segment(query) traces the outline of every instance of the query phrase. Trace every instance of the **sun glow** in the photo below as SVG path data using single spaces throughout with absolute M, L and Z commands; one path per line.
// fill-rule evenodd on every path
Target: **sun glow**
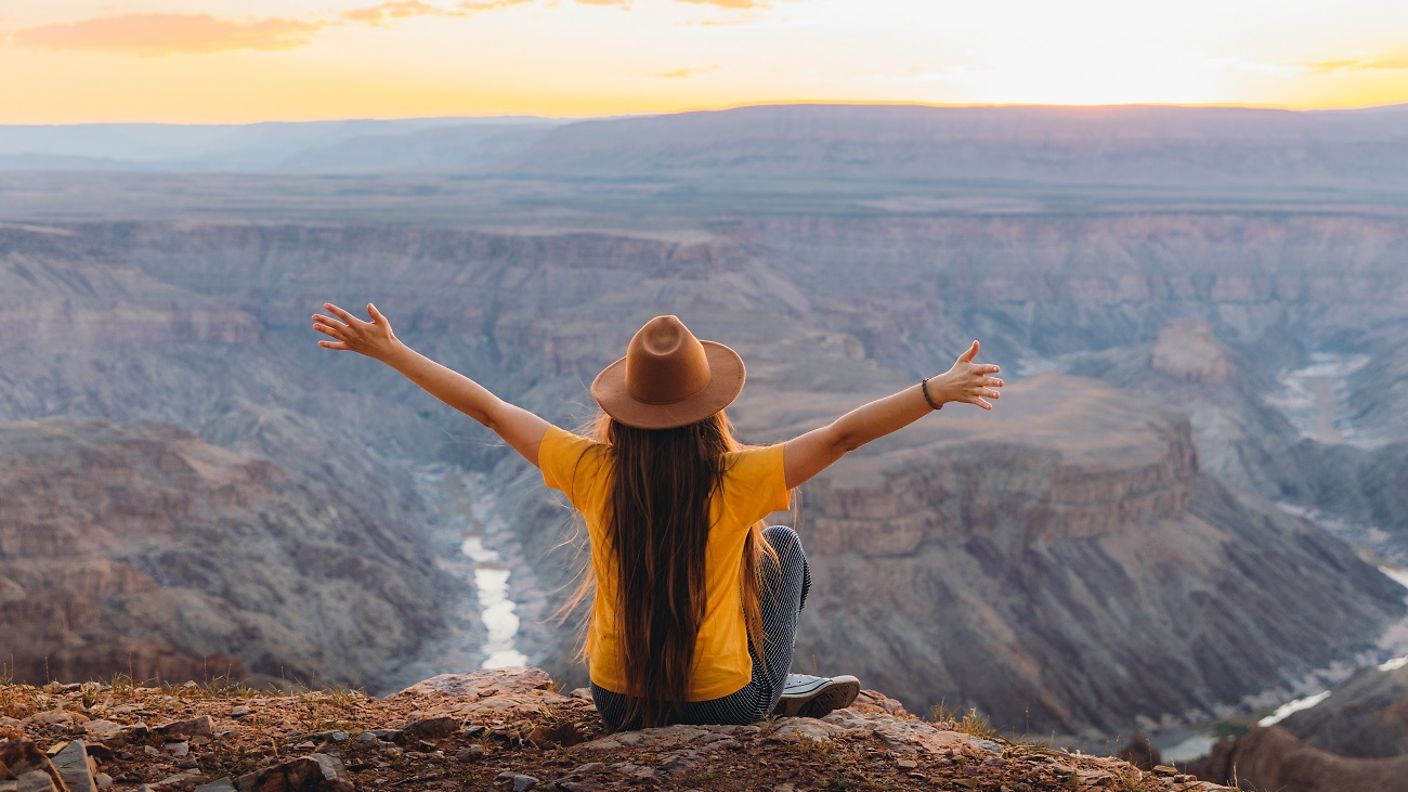
M 0 13 L 0 75 L 0 123 L 56 123 L 111 120 L 198 122 L 431 115 L 533 114 L 567 116 L 674 111 L 788 101 L 864 102 L 1109 104 L 1114 103 L 1236 104 L 1298 108 L 1364 106 L 1408 101 L 1408 5 L 1394 0 L 1347 0 L 1336 5 L 1288 0 L 1187 0 L 1181 3 L 1011 0 L 966 4 L 914 0 L 389 0 L 11 0 Z

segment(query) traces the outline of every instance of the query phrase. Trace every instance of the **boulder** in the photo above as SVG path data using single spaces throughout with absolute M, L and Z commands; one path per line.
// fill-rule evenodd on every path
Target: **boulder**
M 547 690 L 554 688 L 554 682 L 547 673 L 537 667 L 505 667 L 460 674 L 442 674 L 424 680 L 397 693 L 396 697 L 439 694 L 476 699 L 497 695 L 510 691 Z

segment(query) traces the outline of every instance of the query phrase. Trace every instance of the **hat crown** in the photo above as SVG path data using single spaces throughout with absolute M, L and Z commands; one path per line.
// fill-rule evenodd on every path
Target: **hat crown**
M 631 339 L 625 359 L 625 386 L 631 397 L 646 404 L 669 404 L 682 401 L 704 390 L 710 384 L 711 374 L 709 362 L 703 345 L 676 315 L 662 315 L 649 320 Z

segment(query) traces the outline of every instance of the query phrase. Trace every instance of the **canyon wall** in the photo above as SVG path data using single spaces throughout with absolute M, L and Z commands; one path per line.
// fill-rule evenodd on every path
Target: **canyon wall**
M 819 580 L 799 638 L 799 668 L 859 675 L 916 706 L 974 704 L 1008 728 L 1082 735 L 1211 715 L 1371 641 L 1403 611 L 1401 589 L 1315 526 L 1265 501 L 1315 470 L 1316 453 L 1268 474 L 1258 460 L 1300 443 L 1293 427 L 1264 398 L 1269 383 L 1318 345 L 1393 338 L 1408 294 L 1402 275 L 1408 232 L 1391 218 L 1176 212 L 1159 216 L 813 217 L 719 218 L 686 240 L 600 233 L 510 234 L 406 226 L 101 222 L 0 232 L 11 281 L 66 260 L 70 271 L 101 269 L 154 284 L 110 301 L 69 281 L 13 299 L 46 316 L 87 315 L 93 347 L 67 342 L 62 319 L 30 322 L 26 342 L 7 346 L 5 421 L 69 411 L 123 421 L 160 418 L 324 484 L 371 512 L 409 515 L 397 532 L 428 554 L 431 517 L 407 479 L 414 464 L 448 462 L 488 473 L 504 530 L 488 539 L 521 566 L 509 583 L 523 607 L 522 644 L 530 659 L 572 684 L 571 631 L 544 619 L 571 573 L 567 515 L 532 470 L 486 431 L 369 360 L 316 348 L 308 317 L 328 299 L 360 312 L 373 299 L 408 343 L 564 426 L 592 414 L 586 385 L 650 315 L 677 312 L 700 337 L 727 341 L 748 361 L 749 385 L 730 413 L 747 442 L 777 442 L 947 366 L 973 336 L 1012 384 L 992 415 L 956 404 L 913 428 L 860 450 L 799 491 L 799 523 Z M 119 353 L 104 345 L 126 333 L 132 315 L 165 332 Z M 1215 365 L 1179 357 L 1184 348 L 1202 349 Z M 475 606 L 441 598 L 428 611 Z M 191 328 L 191 305 L 211 330 Z M 167 288 L 178 300 L 153 302 Z

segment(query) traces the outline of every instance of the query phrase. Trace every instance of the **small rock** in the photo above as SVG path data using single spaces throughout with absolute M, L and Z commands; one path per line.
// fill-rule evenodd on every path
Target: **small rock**
M 970 745 L 981 750 L 991 753 L 1001 754 L 1003 751 L 1001 745 L 991 740 L 975 738 L 969 741 Z
M 577 766 L 567 773 L 565 777 L 577 778 L 597 773 L 605 767 L 604 763 L 600 762 L 590 762 Z
M 769 739 L 794 742 L 807 741 L 818 743 L 828 742 L 834 737 L 850 733 L 851 729 L 828 722 L 812 718 L 791 717 L 780 719 L 776 727 L 769 735 Z
M 94 776 L 94 780 L 96 788 L 101 791 L 108 790 L 112 788 L 114 784 L 113 778 L 105 772 L 99 772 Z
M 572 722 L 563 722 L 551 726 L 539 725 L 529 734 L 529 740 L 539 746 L 570 746 L 578 744 L 586 740 Z
M 593 697 L 589 688 L 584 687 L 580 687 L 572 690 L 569 695 L 570 697 L 590 701 L 594 701 Z
M 19 775 L 15 788 L 16 792 L 57 792 L 57 788 L 49 774 L 39 770 L 35 770 Z
M 237 792 L 231 778 L 225 777 L 209 783 L 196 787 L 194 792 Z
M 168 737 L 186 737 L 203 736 L 210 737 L 213 733 L 213 725 L 211 719 L 207 714 L 197 717 L 173 722 L 157 727 L 156 732 Z
M 506 785 L 511 787 L 512 792 L 525 792 L 535 787 L 540 783 L 536 777 L 520 774 L 516 774 L 509 771 L 504 771 L 496 776 L 496 781 L 502 783 L 507 782 Z
M 97 719 L 84 724 L 84 732 L 89 738 L 99 741 L 107 741 L 117 739 L 123 732 L 123 727 L 115 722 L 103 719 Z
M 234 718 L 241 718 L 249 715 L 252 711 L 251 707 L 247 705 L 241 705 L 233 708 L 230 713 L 230 716 Z
M 655 775 L 654 768 L 629 762 L 625 762 L 611 766 L 611 770 L 621 775 L 642 780 L 652 779 Z
M 455 759 L 462 762 L 482 759 L 484 755 L 484 749 L 482 745 L 475 744 L 466 747 L 455 755 Z
M 233 781 L 238 792 L 282 792 L 286 790 L 297 790 L 301 792 L 353 792 L 354 788 L 341 761 L 332 755 L 314 753 L 268 768 L 243 775 Z
M 74 740 L 67 743 L 53 758 L 52 764 L 72 792 L 96 792 L 96 785 L 91 773 L 90 763 L 85 748 L 85 744 L 80 740 Z
M 21 738 L 6 740 L 0 743 L 0 769 L 0 774 L 23 781 L 23 777 L 30 773 L 37 772 L 51 779 L 51 783 L 62 779 L 48 757 L 32 740 Z M 28 783 L 34 784 L 38 782 L 32 780 Z
M 463 724 L 463 720 L 448 716 L 440 716 L 413 721 L 407 724 L 400 730 L 402 738 L 397 742 L 411 742 L 444 738 L 458 731 Z
M 1177 769 L 1171 766 L 1159 764 L 1153 767 L 1152 771 L 1156 774 L 1164 776 L 1173 776 L 1178 774 Z
M 697 751 L 691 750 L 687 751 L 681 751 L 670 755 L 661 760 L 657 768 L 658 771 L 671 775 L 677 775 L 687 771 L 699 763 L 700 757 Z
M 64 726 L 72 724 L 77 718 L 76 713 L 61 709 L 52 709 L 36 713 L 24 719 L 23 724 L 27 726 Z
M 185 741 L 166 743 L 164 747 L 166 751 L 177 757 L 185 757 L 189 752 L 189 743 Z
M 199 780 L 202 774 L 198 769 L 186 769 L 179 773 L 167 777 L 149 786 L 156 790 L 170 789 L 181 787 L 190 782 Z
M 898 768 L 909 770 L 914 769 L 918 767 L 918 762 L 912 759 L 902 758 L 895 761 Z

